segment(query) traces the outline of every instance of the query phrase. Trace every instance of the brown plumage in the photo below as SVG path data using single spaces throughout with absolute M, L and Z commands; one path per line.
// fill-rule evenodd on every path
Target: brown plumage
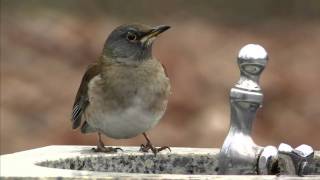
M 99 138 L 97 151 L 109 152 L 117 150 L 114 148 L 106 148 L 101 140 L 100 133 L 116 139 L 130 138 L 142 133 L 148 142 L 145 145 L 141 144 L 141 151 L 147 151 L 150 149 L 155 153 L 169 147 L 155 148 L 151 143 L 145 132 L 156 125 L 163 115 L 167 105 L 168 97 L 170 93 L 170 84 L 164 68 L 160 62 L 152 56 L 152 43 L 156 36 L 170 27 L 166 26 L 160 26 L 153 28 L 143 25 L 124 25 L 115 29 L 108 38 L 104 47 L 102 55 L 96 64 L 89 66 L 83 77 L 74 103 L 72 117 L 72 128 L 79 128 L 82 122 L 81 133 L 98 132 Z

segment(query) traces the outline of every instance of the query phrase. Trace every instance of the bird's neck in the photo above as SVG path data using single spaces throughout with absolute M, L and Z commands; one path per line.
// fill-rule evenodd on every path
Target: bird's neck
M 139 60 L 135 60 L 128 58 L 121 58 L 115 59 L 114 57 L 110 57 L 106 55 L 102 55 L 99 59 L 98 63 L 102 66 L 113 66 L 111 65 L 120 66 L 131 66 L 135 67 L 140 65 L 149 60 L 152 59 L 152 56 L 148 57 L 149 58 Z

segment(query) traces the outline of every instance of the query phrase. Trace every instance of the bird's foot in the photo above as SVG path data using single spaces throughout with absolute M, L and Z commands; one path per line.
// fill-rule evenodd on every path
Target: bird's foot
M 123 151 L 123 149 L 119 148 L 107 147 L 101 146 L 97 146 L 97 148 L 92 148 L 93 151 L 96 152 L 112 153 L 115 153 L 119 151 L 117 150 Z
M 101 134 L 102 133 L 98 132 L 98 141 L 97 148 L 93 148 L 91 149 L 95 152 L 113 153 L 115 153 L 119 150 L 123 151 L 124 150 L 120 148 L 106 147 L 105 146 L 101 138 Z
M 155 155 L 159 152 L 163 150 L 168 149 L 171 153 L 171 151 L 170 147 L 166 146 L 163 146 L 159 148 L 154 147 L 150 142 L 145 143 L 147 144 L 141 144 L 140 149 L 140 151 L 144 152 L 148 152 L 149 150 L 150 149 L 154 154 Z

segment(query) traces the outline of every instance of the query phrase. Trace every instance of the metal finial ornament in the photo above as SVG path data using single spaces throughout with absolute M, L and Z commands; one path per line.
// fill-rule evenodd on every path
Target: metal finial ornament
M 240 79 L 236 85 L 234 86 L 237 88 L 243 89 L 246 91 L 252 91 L 261 92 L 261 89 L 259 83 L 259 78 L 267 63 L 268 57 L 266 50 L 261 46 L 256 44 L 249 44 L 245 46 L 244 46 L 239 52 L 238 58 L 237 58 L 240 71 Z
M 267 53 L 264 48 L 259 45 L 254 44 L 250 44 L 243 47 L 240 51 L 238 57 L 238 63 L 240 71 L 240 79 L 235 86 L 231 89 L 230 94 L 231 117 L 229 133 L 228 134 L 221 149 L 219 156 L 219 167 L 218 174 L 258 174 L 257 169 L 257 163 L 259 155 L 263 148 L 255 144 L 251 137 L 252 125 L 258 109 L 262 106 L 263 96 L 259 83 L 259 78 L 267 63 L 268 58 Z

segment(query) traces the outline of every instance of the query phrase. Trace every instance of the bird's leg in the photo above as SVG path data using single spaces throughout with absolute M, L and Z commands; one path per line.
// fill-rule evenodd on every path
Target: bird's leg
M 142 133 L 145 138 L 147 142 L 146 144 L 141 144 L 140 149 L 140 151 L 144 152 L 148 152 L 149 149 L 151 149 L 155 156 L 158 152 L 159 152 L 163 150 L 168 149 L 170 151 L 171 151 L 170 147 L 166 146 L 163 146 L 159 148 L 154 147 L 151 142 L 146 133 Z
M 117 152 L 117 150 L 119 150 L 124 151 L 120 148 L 106 147 L 105 146 L 101 138 L 101 134 L 102 133 L 98 132 L 98 141 L 97 148 L 94 148 L 92 149 L 96 152 L 104 152 L 106 153 Z

